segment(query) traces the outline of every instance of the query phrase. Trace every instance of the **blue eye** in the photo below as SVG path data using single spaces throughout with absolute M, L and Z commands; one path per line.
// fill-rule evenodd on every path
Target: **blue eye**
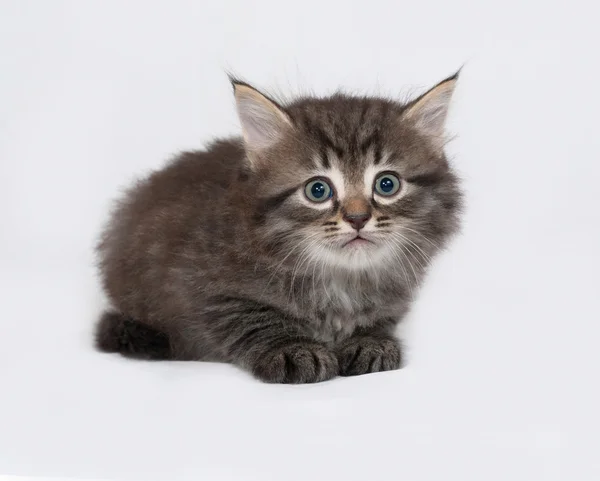
M 329 184 L 325 180 L 321 179 L 315 179 L 307 183 L 304 190 L 306 196 L 310 201 L 318 203 L 324 202 L 333 196 L 333 191 Z
M 374 186 L 376 193 L 382 196 L 391 196 L 395 194 L 399 191 L 400 187 L 400 179 L 396 175 L 389 173 L 385 173 L 376 178 Z

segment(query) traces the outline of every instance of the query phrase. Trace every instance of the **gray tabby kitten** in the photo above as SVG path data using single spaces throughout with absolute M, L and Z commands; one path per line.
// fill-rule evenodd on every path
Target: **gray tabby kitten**
M 344 376 L 399 369 L 403 355 L 393 329 L 406 312 L 431 260 L 457 229 L 461 202 L 459 184 L 444 155 L 444 123 L 458 75 L 453 75 L 407 105 L 386 99 L 336 94 L 327 98 L 301 98 L 284 107 L 246 83 L 232 79 L 244 139 L 217 140 L 205 151 L 183 153 L 163 169 L 134 185 L 118 204 L 98 246 L 99 264 L 104 288 L 113 306 L 99 321 L 96 340 L 98 349 L 137 358 L 217 361 L 228 362 L 244 368 L 263 381 L 275 383 L 311 383 Z

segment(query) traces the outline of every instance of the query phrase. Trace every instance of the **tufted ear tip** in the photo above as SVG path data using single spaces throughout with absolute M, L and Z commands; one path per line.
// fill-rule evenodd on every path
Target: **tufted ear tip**
M 459 76 L 461 70 L 459 69 L 456 73 L 440 82 L 418 98 L 409 104 L 403 114 L 403 118 L 412 122 L 419 131 L 431 139 L 437 148 L 443 146 L 446 120 L 452 96 L 454 92 Z
M 252 151 L 264 150 L 279 141 L 287 129 L 291 128 L 291 121 L 285 111 L 275 102 L 247 83 L 230 76 L 230 80 L 233 86 L 238 115 L 241 123 L 244 139 L 247 146 Z
M 246 86 L 250 88 L 253 88 L 250 84 L 241 79 L 241 78 L 230 72 L 227 72 L 227 76 L 230 83 L 235 94 L 236 87 L 239 86 Z

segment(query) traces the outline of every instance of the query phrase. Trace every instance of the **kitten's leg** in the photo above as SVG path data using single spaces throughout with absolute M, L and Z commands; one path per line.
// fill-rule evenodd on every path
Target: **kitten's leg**
M 272 383 L 310 383 L 324 381 L 335 377 L 338 373 L 338 365 L 335 353 L 324 344 L 318 342 L 303 333 L 299 321 L 287 319 L 283 314 L 269 307 L 260 305 L 246 300 L 230 299 L 218 303 L 208 317 L 213 317 L 207 325 L 208 335 L 213 341 L 217 341 L 224 358 L 248 371 L 261 380 Z
M 107 311 L 101 316 L 96 327 L 95 342 L 98 349 L 105 352 L 118 352 L 124 356 L 142 359 L 161 360 L 172 359 L 170 340 L 168 335 L 145 324 L 134 320 L 114 311 Z
M 370 329 L 359 329 L 353 335 L 336 346 L 336 353 L 339 365 L 339 371 L 342 376 L 350 376 L 399 369 L 402 362 L 402 356 L 400 342 L 392 333 L 391 323 L 385 323 Z

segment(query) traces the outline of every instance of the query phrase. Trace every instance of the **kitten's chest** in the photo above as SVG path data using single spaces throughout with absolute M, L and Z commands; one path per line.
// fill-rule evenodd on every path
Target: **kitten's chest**
M 313 307 L 311 327 L 313 337 L 323 342 L 337 342 L 351 336 L 357 327 L 370 325 L 375 322 L 378 315 L 377 308 L 379 297 L 376 291 L 345 283 L 333 281 L 323 285 L 322 292 L 315 293 Z

